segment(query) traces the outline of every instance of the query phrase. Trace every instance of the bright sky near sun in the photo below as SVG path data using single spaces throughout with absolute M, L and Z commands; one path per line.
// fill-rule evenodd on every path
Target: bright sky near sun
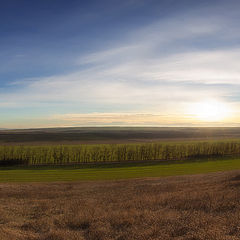
M 73 126 L 216 126 L 240 126 L 240 40 L 239 24 L 240 20 L 240 1 L 236 0 L 180 0 L 88 0 L 84 1 L 74 0 L 1 0 L 0 5 L 0 128 L 19 128 Z

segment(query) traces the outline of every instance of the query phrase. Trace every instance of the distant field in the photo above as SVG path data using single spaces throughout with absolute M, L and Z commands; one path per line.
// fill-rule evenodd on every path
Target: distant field
M 39 129 L 17 130 L 0 130 L 0 144 L 3 145 L 30 145 L 63 144 L 77 144 L 82 143 L 86 144 L 113 143 L 134 143 L 164 141 L 189 140 L 194 141 L 192 140 L 226 139 L 240 139 L 240 128 L 200 128 L 192 127 L 194 128 L 172 127 L 120 127 L 87 127 L 83 128 L 59 128 Z
M 191 162 L 177 163 L 153 164 L 134 164 L 110 165 L 94 165 L 90 167 L 68 166 L 24 167 L 8 167 L 0 168 L 0 182 L 43 182 L 64 181 L 109 180 L 136 178 L 162 177 L 169 176 L 183 175 L 205 173 L 240 169 L 240 158 L 232 158 L 228 159 L 217 159 L 208 161 L 204 160 Z
M 15 182 L 56 181 L 100 180 L 132 178 L 170 176 L 213 172 L 237 169 L 240 169 L 240 128 L 61 128 L 59 129 L 42 129 L 16 130 L 0 131 L 0 182 L 17 181 Z M 125 143 L 116 143 L 121 140 Z M 87 143 L 82 145 L 81 141 Z M 74 141 L 79 142 L 73 145 Z M 108 143 L 103 144 L 104 140 Z M 206 161 L 207 158 L 212 160 Z

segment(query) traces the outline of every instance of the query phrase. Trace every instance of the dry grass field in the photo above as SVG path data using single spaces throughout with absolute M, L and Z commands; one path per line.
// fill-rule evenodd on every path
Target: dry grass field
M 94 240 L 111 240 L 115 239 L 122 240 L 166 240 L 170 239 L 183 240 L 231 240 L 240 239 L 240 170 L 236 171 L 199 175 L 131 180 L 55 183 L 0 183 L 0 240 L 79 240 L 83 239 Z
M 185 141 L 206 140 L 240 139 L 240 127 L 187 127 L 113 127 L 71 127 L 69 128 L 49 128 L 8 130 L 0 130 L 0 145 L 40 145 L 79 144 L 120 143 L 136 143 L 157 142 Z

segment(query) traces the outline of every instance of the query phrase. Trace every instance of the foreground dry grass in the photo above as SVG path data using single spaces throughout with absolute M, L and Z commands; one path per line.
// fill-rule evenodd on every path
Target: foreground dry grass
M 147 240 L 158 239 L 166 240 L 170 239 L 207 240 L 240 239 L 240 171 L 181 177 L 172 177 L 157 179 L 148 179 L 104 182 L 24 184 L 0 184 L 0 240 L 7 240 L 79 240 L 83 239 L 96 240 L 107 240 L 116 239 L 120 240 L 131 239 Z

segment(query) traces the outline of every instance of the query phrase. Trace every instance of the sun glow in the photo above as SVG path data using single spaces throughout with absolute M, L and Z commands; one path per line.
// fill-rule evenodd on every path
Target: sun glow
M 230 115 L 230 110 L 228 106 L 224 103 L 219 101 L 213 100 L 207 100 L 209 101 L 204 101 L 195 103 L 191 105 L 191 108 L 190 112 L 194 117 L 195 118 L 201 121 L 210 122 L 215 122 L 222 121 Z

